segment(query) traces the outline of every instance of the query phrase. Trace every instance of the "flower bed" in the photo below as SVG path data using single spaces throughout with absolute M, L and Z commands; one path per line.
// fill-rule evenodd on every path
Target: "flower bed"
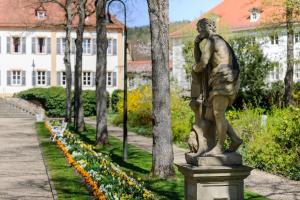
M 154 199 L 154 195 L 135 179 L 129 176 L 123 171 L 122 171 L 118 165 L 112 163 L 107 155 L 95 152 L 92 145 L 86 144 L 77 138 L 70 131 L 66 130 L 61 134 L 56 131 L 59 123 L 56 121 L 52 121 L 44 123 L 58 147 L 62 150 L 68 161 L 84 179 L 86 184 L 90 187 L 94 195 L 99 199 L 104 200 L 104 199 L 111 200 L 128 199 L 133 200 L 150 199 Z

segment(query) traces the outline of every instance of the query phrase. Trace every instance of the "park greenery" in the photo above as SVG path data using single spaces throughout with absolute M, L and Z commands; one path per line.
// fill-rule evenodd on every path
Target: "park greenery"
M 62 148 L 66 151 L 72 151 L 72 154 L 68 153 L 67 161 L 64 157 L 49 139 L 49 132 L 43 123 L 37 123 L 37 129 L 41 145 L 45 159 L 52 176 L 55 187 L 56 186 L 59 199 L 92 199 L 92 187 L 86 187 L 81 183 L 80 178 L 75 172 L 75 171 L 68 167 L 69 160 L 72 160 L 74 154 L 74 160 L 79 160 L 78 162 L 83 163 L 88 168 L 86 163 L 90 162 L 90 159 L 85 159 L 89 156 L 81 156 L 77 153 L 73 152 L 79 150 L 86 149 L 94 154 L 100 155 L 109 162 L 116 163 L 115 166 L 119 166 L 122 171 L 140 182 L 143 182 L 145 187 L 154 193 L 156 199 L 166 200 L 169 199 L 179 200 L 184 198 L 184 180 L 183 175 L 176 171 L 176 177 L 168 179 L 163 179 L 156 177 L 150 176 L 151 169 L 152 157 L 150 153 L 129 144 L 129 158 L 125 163 L 122 159 L 122 142 L 116 138 L 109 136 L 110 146 L 95 146 L 95 129 L 88 125 L 83 133 L 72 133 L 74 129 L 71 125 L 70 131 L 67 131 L 66 137 L 72 137 L 72 144 L 76 141 L 79 145 L 72 146 L 66 143 L 67 140 L 64 139 L 67 148 Z M 266 200 L 268 199 L 247 191 L 244 193 L 245 200 Z M 52 120 L 51 124 L 58 126 L 62 123 L 56 120 Z M 123 195 L 124 198 L 116 198 L 119 199 L 131 199 Z M 116 199 L 113 197 L 107 196 L 107 199 Z M 80 159 L 88 160 L 86 162 L 80 161 Z M 143 196 L 141 199 L 148 199 Z M 64 146 L 60 144 L 60 148 Z M 53 161 L 58 159 L 58 162 Z M 59 145 L 60 141 L 56 143 Z
M 60 87 L 51 87 L 49 88 L 34 88 L 20 92 L 16 96 L 40 105 L 45 109 L 46 113 L 47 116 L 52 117 L 64 117 L 65 113 L 61 111 L 65 110 L 66 104 L 66 93 L 64 88 Z M 83 101 L 84 115 L 87 116 L 95 116 L 96 114 L 96 98 L 95 91 L 91 90 L 84 90 L 82 95 L 83 97 Z M 109 93 L 107 91 L 107 105 L 109 106 L 110 101 L 109 97 Z M 73 96 L 72 94 L 72 100 L 73 98 L 74 94 Z
M 243 109 L 235 109 L 234 107 L 227 111 L 226 115 L 230 122 L 244 141 L 244 145 L 240 148 L 240 152 L 243 156 L 247 164 L 253 167 L 276 174 L 285 176 L 295 180 L 300 180 L 300 140 L 300 109 L 296 107 L 280 108 L 273 106 L 269 108 L 264 108 L 254 107 L 250 104 L 246 105 Z M 150 86 L 144 86 L 128 92 L 128 123 L 130 128 L 140 134 L 150 136 L 152 135 L 151 126 L 152 121 L 151 114 L 151 91 Z M 173 138 L 174 142 L 181 144 L 186 144 L 193 121 L 194 115 L 188 105 L 188 101 L 178 97 L 176 91 L 171 91 L 171 104 L 172 126 Z M 123 121 L 123 115 L 122 111 L 123 101 L 121 97 L 117 104 L 119 112 L 116 113 L 111 121 L 116 125 L 121 125 Z M 265 124 L 262 119 L 263 114 L 267 117 Z

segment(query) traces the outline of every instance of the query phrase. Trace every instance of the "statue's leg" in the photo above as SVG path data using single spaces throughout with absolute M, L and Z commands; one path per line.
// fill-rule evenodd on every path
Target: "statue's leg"
M 203 155 L 207 156 L 213 156 L 221 154 L 224 152 L 224 144 L 226 136 L 227 128 L 228 123 L 225 117 L 225 111 L 228 105 L 229 105 L 229 101 L 228 97 L 220 95 L 216 95 L 218 96 L 214 96 L 212 100 L 213 108 L 213 112 L 215 120 L 216 128 L 218 136 L 218 141 L 216 145 L 213 149 Z
M 241 140 L 240 138 L 236 133 L 233 128 L 227 120 L 227 126 L 228 128 L 227 133 L 231 140 L 231 144 L 228 150 L 228 152 L 235 152 L 238 148 L 243 142 L 242 138 Z

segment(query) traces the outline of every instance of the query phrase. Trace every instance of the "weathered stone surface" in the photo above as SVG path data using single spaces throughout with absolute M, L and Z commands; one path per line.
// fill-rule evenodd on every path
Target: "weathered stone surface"
M 189 164 L 178 164 L 177 166 L 180 172 L 184 175 L 185 179 L 185 200 L 242 200 L 244 192 L 244 179 L 250 175 L 252 168 L 240 165 L 241 166 L 193 166 Z
M 242 156 L 239 154 L 235 152 L 231 152 L 233 153 L 226 153 L 214 156 L 200 156 L 202 157 L 193 156 L 196 154 L 192 153 L 186 153 L 185 156 L 187 163 L 196 166 L 229 166 L 242 165 Z

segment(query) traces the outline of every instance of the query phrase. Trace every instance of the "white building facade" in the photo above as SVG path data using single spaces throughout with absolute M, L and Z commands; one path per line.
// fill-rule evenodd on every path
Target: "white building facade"
M 63 26 L 36 26 L 12 23 L 12 24 L 2 23 L 0 15 L 0 96 L 10 96 L 21 91 L 35 87 L 65 86 L 66 82 L 64 61 L 65 35 Z M 108 31 L 107 36 L 108 40 L 107 59 L 107 90 L 111 92 L 116 89 L 123 89 L 123 26 L 119 24 L 106 27 Z M 96 35 L 95 26 L 90 26 L 84 31 L 83 50 L 83 68 L 82 79 L 83 89 L 95 89 L 96 59 Z M 71 45 L 71 60 L 72 72 L 74 75 L 75 55 L 75 45 L 76 33 L 72 32 L 71 36 L 72 40 Z M 43 15 L 39 12 L 32 16 L 43 20 L 43 17 L 51 18 L 50 10 L 45 10 Z
M 284 80 L 287 66 L 287 34 L 285 28 L 285 26 L 277 27 L 276 30 L 272 28 L 268 28 L 258 29 L 259 27 L 271 12 L 277 13 L 271 8 L 273 7 L 263 9 L 261 8 L 262 0 L 247 0 L 241 1 L 223 0 L 221 3 L 201 17 L 209 17 L 213 16 L 218 25 L 224 26 L 230 33 L 230 35 L 244 35 L 251 36 L 260 46 L 267 57 L 271 60 L 279 63 L 279 67 L 271 71 L 266 81 L 270 83 L 277 81 Z M 192 32 L 196 30 L 197 19 L 181 29 L 171 33 L 171 36 L 173 44 L 173 76 L 180 87 L 189 90 L 190 88 L 190 80 L 186 80 L 186 74 L 184 69 L 185 61 L 183 53 L 184 41 L 191 38 Z M 294 59 L 300 61 L 300 27 L 296 26 L 295 30 L 294 47 Z M 295 62 L 294 69 L 294 82 L 300 82 L 300 66 L 299 62 Z

